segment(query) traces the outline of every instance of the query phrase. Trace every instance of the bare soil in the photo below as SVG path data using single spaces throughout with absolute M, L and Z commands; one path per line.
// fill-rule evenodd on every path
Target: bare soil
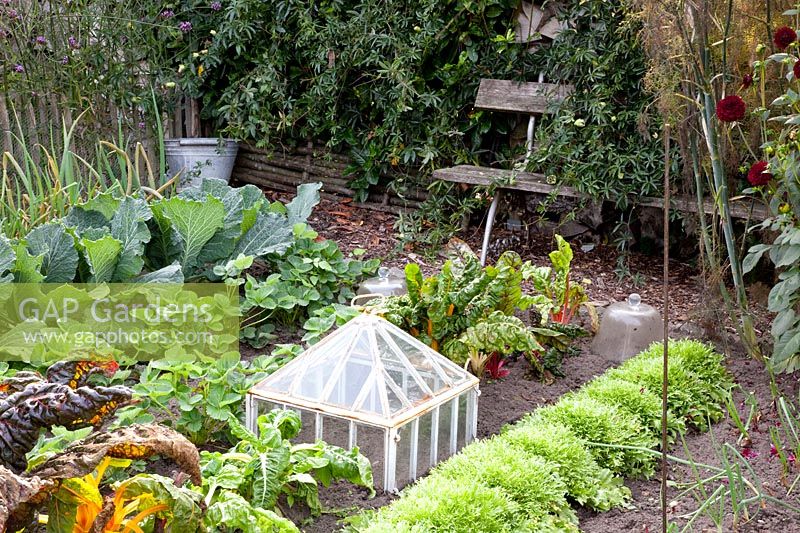
M 687 448 L 695 462 L 720 465 L 717 449 L 724 441 L 741 450 L 746 447 L 753 451 L 748 462 L 758 478 L 749 475 L 752 482 L 777 499 L 799 508 L 800 482 L 787 497 L 787 488 L 800 474 L 800 467 L 795 463 L 787 477 L 783 474 L 781 462 L 771 455 L 769 429 L 780 424 L 770 390 L 770 380 L 762 366 L 744 355 L 717 298 L 691 266 L 671 261 L 669 286 L 671 335 L 706 339 L 715 343 L 722 352 L 728 354 L 726 365 L 741 387 L 735 397 L 741 415 L 746 418 L 749 407 L 744 404 L 746 391 L 754 394 L 759 408 L 758 422 L 750 431 L 749 442 L 740 439 L 735 425 L 728 417 L 713 427 L 711 433 L 686 435 Z M 497 433 L 503 425 L 513 422 L 540 406 L 548 404 L 609 368 L 613 364 L 590 352 L 588 339 L 582 339 L 581 355 L 565 359 L 563 369 L 565 376 L 548 385 L 534 378 L 528 363 L 521 359 L 509 362 L 510 375 L 502 380 L 482 382 L 478 419 L 478 436 L 482 438 Z M 441 265 L 444 258 L 426 259 L 412 250 L 401 248 L 393 233 L 394 215 L 350 207 L 349 202 L 324 200 L 310 221 L 322 236 L 336 240 L 346 253 L 356 248 L 367 249 L 366 256 L 383 258 L 385 264 L 401 267 L 409 261 L 418 262 L 428 274 Z M 632 292 L 640 293 L 644 301 L 662 310 L 661 257 L 632 254 L 628 265 L 634 276 L 620 280 L 614 272 L 617 254 L 613 247 L 600 244 L 584 251 L 574 245 L 573 278 L 590 280 L 588 294 L 600 309 L 609 303 L 622 300 Z M 661 530 L 660 481 L 657 476 L 650 480 L 627 480 L 634 497 L 629 507 L 599 514 L 579 508 L 580 526 L 584 532 L 653 532 Z M 345 516 L 390 503 L 395 496 L 385 494 L 369 499 L 366 491 L 342 482 L 320 491 L 325 514 L 312 520 L 304 509 L 283 509 L 305 532 L 329 532 L 339 529 L 338 521 Z M 800 514 L 768 502 L 765 506 L 752 505 L 748 517 L 738 516 L 736 524 L 730 512 L 718 529 L 707 517 L 696 521 L 690 531 L 718 531 L 800 532 Z M 506 239 L 523 258 L 543 265 L 549 263 L 547 256 L 553 245 L 551 236 L 533 234 L 521 240 L 503 228 L 496 233 L 497 240 Z M 669 490 L 669 520 L 682 528 L 686 521 L 685 515 L 700 505 L 691 495 L 675 500 L 679 490 L 674 487 Z M 796 374 L 776 378 L 777 389 L 796 402 L 799 388 Z M 691 469 L 677 465 L 670 465 L 670 480 L 681 484 L 693 480 Z M 768 338 L 769 315 L 756 304 L 757 327 Z M 474 230 L 462 237 L 475 251 L 480 248 L 480 231 Z M 686 457 L 680 446 L 674 446 L 670 453 Z
M 780 420 L 772 401 L 769 378 L 761 365 L 738 352 L 729 356 L 725 364 L 741 388 L 734 396 L 741 416 L 746 417 L 749 409 L 744 403 L 747 392 L 755 394 L 760 415 L 757 423 L 750 432 L 750 444 L 740 438 L 740 433 L 730 417 L 715 425 L 709 433 L 691 433 L 686 436 L 686 446 L 693 461 L 720 467 L 719 447 L 724 443 L 731 443 L 739 452 L 746 447 L 754 452 L 748 460 L 757 477 L 748 473 L 747 478 L 755 485 L 760 485 L 766 493 L 800 509 L 800 495 L 796 486 L 791 495 L 786 496 L 788 486 L 800 475 L 800 468 L 795 464 L 788 476 L 784 476 L 781 461 L 770 453 L 771 442 L 769 428 L 780 427 Z M 633 494 L 632 508 L 614 510 L 604 513 L 596 513 L 583 509 L 579 511 L 581 530 L 593 533 L 607 533 L 625 531 L 647 533 L 661 531 L 660 476 L 650 480 L 631 480 L 626 482 Z M 761 509 L 756 503 L 749 508 L 749 520 L 741 515 L 736 525 L 729 505 L 726 509 L 726 517 L 719 528 L 707 517 L 697 519 L 688 531 L 697 532 L 731 531 L 752 532 L 800 532 L 800 515 L 770 502 Z M 697 509 L 701 503 L 690 495 L 676 501 L 680 490 L 673 487 L 668 492 L 668 520 L 682 527 L 688 522 L 683 516 Z M 790 375 L 776 377 L 778 387 L 788 399 L 798 398 L 798 376 Z M 696 479 L 689 467 L 671 464 L 668 479 L 678 483 L 691 483 Z M 683 458 L 688 456 L 679 444 L 671 449 L 670 453 Z M 719 487 L 718 483 L 705 487 L 709 494 Z M 713 473 L 702 468 L 699 473 L 705 477 Z

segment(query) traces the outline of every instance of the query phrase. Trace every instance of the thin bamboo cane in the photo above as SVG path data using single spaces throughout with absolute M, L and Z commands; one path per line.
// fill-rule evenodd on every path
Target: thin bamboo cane
M 726 175 L 718 151 L 718 139 L 711 114 L 714 104 L 712 97 L 708 91 L 704 91 L 702 95 L 704 105 L 701 110 L 701 123 L 706 141 L 712 166 L 712 176 L 719 209 L 724 241 L 729 260 L 741 325 L 740 329 L 740 336 L 750 356 L 758 360 L 764 360 L 758 344 L 752 317 L 748 309 L 747 300 L 741 267 L 741 262 L 737 254 L 734 230 L 730 211 L 729 198 Z
M 667 500 L 668 487 L 667 483 L 668 469 L 667 447 L 668 443 L 667 417 L 668 401 L 668 369 L 669 323 L 669 226 L 670 182 L 669 178 L 670 170 L 670 124 L 664 124 L 664 173 L 663 246 L 663 364 L 662 387 L 661 438 L 662 455 L 661 460 L 661 495 L 662 533 L 667 533 L 668 524 L 667 509 Z

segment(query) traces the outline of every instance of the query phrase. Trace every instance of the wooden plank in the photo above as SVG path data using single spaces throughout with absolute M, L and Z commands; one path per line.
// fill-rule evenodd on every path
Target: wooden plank
M 558 196 L 589 199 L 589 196 L 572 187 L 552 184 L 548 184 L 544 175 L 525 172 L 515 172 L 508 170 L 462 165 L 454 167 L 438 169 L 433 172 L 433 178 L 452 182 L 485 186 L 496 184 L 501 188 L 543 194 L 550 194 L 555 191 Z M 731 214 L 733 218 L 761 221 L 770 216 L 767 207 L 760 203 L 753 205 L 751 213 L 751 206 L 735 201 L 731 206 Z M 689 196 L 672 197 L 671 208 L 681 212 L 694 213 L 698 212 L 696 199 Z M 663 199 L 654 197 L 641 197 L 637 203 L 638 207 L 650 207 L 663 209 Z M 705 200 L 704 205 L 704 211 L 708 216 L 715 211 L 715 207 L 710 200 Z M 508 182 L 513 178 L 514 182 Z
M 544 114 L 550 112 L 552 104 L 560 102 L 575 89 L 571 85 L 529 82 L 517 82 L 508 80 L 482 79 L 476 97 L 475 108 L 511 112 L 516 112 L 530 114 Z
M 525 172 L 516 172 L 505 169 L 499 169 L 462 165 L 450 168 L 438 169 L 433 172 L 433 178 L 453 182 L 484 186 L 501 183 L 501 188 L 546 194 L 551 193 L 555 187 L 547 183 L 545 175 Z M 566 196 L 579 197 L 584 196 L 573 188 L 564 186 L 559 188 L 559 194 Z M 513 183 L 509 182 L 513 179 Z

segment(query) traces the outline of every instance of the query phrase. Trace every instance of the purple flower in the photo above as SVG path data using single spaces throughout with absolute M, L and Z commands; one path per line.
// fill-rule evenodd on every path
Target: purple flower
M 68 64 L 69 60 L 69 57 L 65 55 L 65 56 L 62 57 L 61 63 L 65 65 Z
M 146 125 L 145 122 L 140 122 L 139 121 L 138 126 L 140 129 L 145 129 Z
M 222 8 L 222 6 L 221 2 L 217 1 L 215 1 L 210 4 L 210 8 L 214 11 L 220 11 Z
M 179 26 L 178 26 L 181 32 L 186 33 L 190 32 L 192 30 L 192 26 L 191 22 L 187 21 L 182 21 L 184 22 L 180 22 Z
M 75 49 L 79 49 L 80 48 L 80 44 L 74 36 L 70 36 L 68 39 L 68 44 L 71 48 Z
M 14 20 L 18 19 L 20 17 L 19 16 L 16 10 L 12 9 L 13 10 L 8 11 L 8 15 L 9 19 Z
M 174 15 L 175 15 L 173 11 L 169 9 L 166 9 L 160 13 L 160 17 L 164 19 L 168 19 L 174 17 Z
M 41 45 L 46 45 L 47 43 L 47 41 L 45 37 L 43 36 L 37 36 L 35 40 L 36 44 Z
M 26 71 L 25 70 L 24 67 L 20 64 L 16 64 L 14 68 L 14 71 L 18 73 L 22 73 Z

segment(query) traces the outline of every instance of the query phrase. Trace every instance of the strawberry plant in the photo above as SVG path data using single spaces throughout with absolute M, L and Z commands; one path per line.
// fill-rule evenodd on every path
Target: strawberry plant
M 253 347 L 262 347 L 271 339 L 270 335 L 276 324 L 291 326 L 302 323 L 312 317 L 315 312 L 328 305 L 348 303 L 355 294 L 354 289 L 357 282 L 376 271 L 379 265 L 379 259 L 372 259 L 367 261 L 345 258 L 335 241 L 317 238 L 319 234 L 304 226 L 296 228 L 294 244 L 283 254 L 272 254 L 266 258 L 267 266 L 273 273 L 264 279 L 258 279 L 248 274 L 244 283 L 244 297 L 241 310 L 247 315 L 243 325 L 243 336 Z
M 251 387 L 278 368 L 278 358 L 270 356 L 259 357 L 249 362 L 242 362 L 238 352 L 230 352 L 218 358 L 194 357 L 183 360 L 167 359 L 152 361 L 142 370 L 139 383 L 133 386 L 133 390 L 137 403 L 119 411 L 116 424 L 149 423 L 158 419 L 162 423 L 179 431 L 196 444 L 203 444 L 215 439 L 235 442 L 229 425 L 244 416 L 243 399 Z

